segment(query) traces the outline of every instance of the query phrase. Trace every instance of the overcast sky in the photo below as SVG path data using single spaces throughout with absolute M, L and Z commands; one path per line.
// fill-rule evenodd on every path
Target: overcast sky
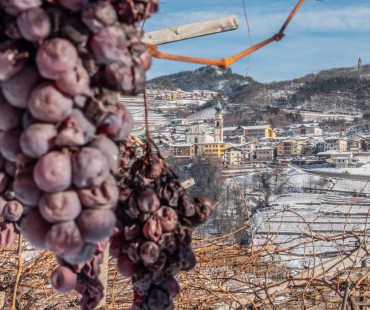
M 355 66 L 360 56 L 364 64 L 370 63 L 370 0 L 306 0 L 300 11 L 285 31 L 286 36 L 281 42 L 274 42 L 251 55 L 249 59 L 245 58 L 232 66 L 232 70 L 237 73 L 250 76 L 258 81 L 269 82 L 290 79 L 317 72 L 324 69 L 339 67 Z M 223 58 L 236 54 L 249 46 L 247 25 L 243 9 L 243 0 L 162 0 L 160 12 L 145 22 L 144 29 L 149 31 L 232 15 L 237 15 L 239 22 L 238 30 L 160 46 L 160 50 L 181 55 L 214 58 Z M 254 44 L 266 39 L 277 32 L 298 0 L 244 0 L 251 32 L 252 43 Z M 191 64 L 155 59 L 147 78 L 188 70 L 193 70 L 201 66 Z

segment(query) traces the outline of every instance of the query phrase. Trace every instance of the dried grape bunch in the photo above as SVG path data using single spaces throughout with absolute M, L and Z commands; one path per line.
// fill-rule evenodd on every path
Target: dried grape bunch
M 0 247 L 6 248 L 11 246 L 13 244 L 16 234 L 19 233 L 19 222 L 25 210 L 23 204 L 15 199 L 14 192 L 12 188 L 14 175 L 16 170 L 15 165 L 5 159 L 0 155 Z
M 207 221 L 213 209 L 212 203 L 206 198 L 191 198 L 182 187 L 174 174 L 158 155 L 152 155 L 147 154 L 133 163 L 128 174 L 123 173 L 120 183 L 120 200 L 116 212 L 119 222 L 119 231 L 115 233 L 111 239 L 110 253 L 118 259 L 117 268 L 123 276 L 132 278 L 132 282 L 136 297 L 132 309 L 173 309 L 173 298 L 178 294 L 180 289 L 175 277 L 180 271 L 187 271 L 195 267 L 196 259 L 191 247 L 192 234 L 195 227 Z
M 126 107 L 118 103 L 119 95 L 135 95 L 143 90 L 145 85 L 145 73 L 151 65 L 151 57 L 142 41 L 143 31 L 137 23 L 158 9 L 154 1 L 136 1 L 126 9 L 121 4 L 126 1 L 86 0 L 0 0 L 0 133 L 0 173 L 6 171 L 8 175 L 0 175 L 0 195 L 6 194 L 6 202 L 1 213 L 5 220 L 0 226 L 1 245 L 9 245 L 14 237 L 14 232 L 20 231 L 26 240 L 36 247 L 50 250 L 68 265 L 86 264 L 93 259 L 96 247 L 113 234 L 116 221 L 115 209 L 119 198 L 117 183 L 114 175 L 119 165 L 119 143 L 129 136 L 133 127 L 133 119 Z M 84 309 L 92 309 L 94 303 L 83 302 Z M 89 289 L 78 289 L 85 296 L 89 296 Z M 77 271 L 77 279 L 81 272 Z

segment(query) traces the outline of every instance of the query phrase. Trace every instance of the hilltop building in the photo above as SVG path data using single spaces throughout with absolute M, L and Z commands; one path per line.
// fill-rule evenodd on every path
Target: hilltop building
M 363 68 L 362 60 L 361 57 L 359 57 L 358 62 L 358 70 L 362 70 Z
M 216 114 L 214 120 L 214 142 L 221 142 L 223 141 L 224 133 L 224 124 L 223 126 L 224 120 L 223 121 L 222 111 L 223 109 L 219 100 L 215 108 L 216 112 Z

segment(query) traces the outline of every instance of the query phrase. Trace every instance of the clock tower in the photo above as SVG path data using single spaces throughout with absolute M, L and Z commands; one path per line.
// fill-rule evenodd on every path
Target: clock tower
M 218 101 L 217 105 L 215 107 L 216 112 L 214 120 L 214 141 L 217 142 L 223 142 L 223 120 L 222 111 L 223 109 L 220 102 Z

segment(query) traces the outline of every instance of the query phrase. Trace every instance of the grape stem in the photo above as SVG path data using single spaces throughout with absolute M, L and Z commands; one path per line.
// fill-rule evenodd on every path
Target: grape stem
M 149 112 L 148 101 L 147 91 L 145 87 L 144 92 L 144 97 L 145 115 L 145 122 L 146 140 L 146 151 L 149 156 L 152 154 L 151 142 L 150 133 L 148 116 Z
M 162 52 L 158 50 L 157 46 L 153 45 L 147 45 L 148 51 L 152 56 L 157 58 L 170 60 L 184 62 L 194 63 L 206 65 L 216 66 L 221 68 L 225 68 L 233 64 L 243 58 L 249 55 L 263 47 L 275 41 L 279 41 L 283 39 L 285 35 L 284 32 L 286 28 L 295 15 L 298 11 L 304 2 L 304 0 L 299 0 L 299 1 L 288 17 L 283 25 L 280 29 L 278 33 L 267 39 L 233 56 L 227 58 L 215 60 L 211 59 L 193 57 L 181 56 Z

